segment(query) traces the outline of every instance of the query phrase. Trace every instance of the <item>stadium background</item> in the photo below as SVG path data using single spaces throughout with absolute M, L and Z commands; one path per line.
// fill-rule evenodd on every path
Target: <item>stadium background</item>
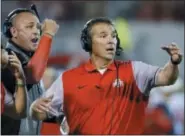
M 129 59 L 142 61 L 154 65 L 163 66 L 168 60 L 168 55 L 160 49 L 161 45 L 166 45 L 172 42 L 176 42 L 181 49 L 184 55 L 184 19 L 185 15 L 184 8 L 184 1 L 105 1 L 76 1 L 78 0 L 70 1 L 34 1 L 30 0 L 26 1 L 23 0 L 19 1 L 10 1 L 2 0 L 1 5 L 1 28 L 5 18 L 11 10 L 20 7 L 29 8 L 32 3 L 36 4 L 42 20 L 48 18 L 56 20 L 60 27 L 58 32 L 54 39 L 48 66 L 43 78 L 43 86 L 47 89 L 60 73 L 66 69 L 71 68 L 79 64 L 88 59 L 88 54 L 83 51 L 80 44 L 80 34 L 84 24 L 88 20 L 94 17 L 106 16 L 114 20 L 124 51 L 123 55 L 118 59 Z M 147 111 L 146 129 L 145 134 L 184 134 L 184 61 L 180 65 L 180 75 L 174 86 L 156 88 L 152 90 L 149 105 Z

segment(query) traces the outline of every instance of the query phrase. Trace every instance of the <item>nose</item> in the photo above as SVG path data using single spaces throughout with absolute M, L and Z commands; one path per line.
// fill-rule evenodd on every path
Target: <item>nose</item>
M 108 43 L 113 45 L 116 44 L 116 39 L 114 37 L 110 36 L 109 35 L 108 42 Z
M 40 28 L 36 26 L 33 28 L 33 34 L 37 36 L 38 35 L 40 35 Z

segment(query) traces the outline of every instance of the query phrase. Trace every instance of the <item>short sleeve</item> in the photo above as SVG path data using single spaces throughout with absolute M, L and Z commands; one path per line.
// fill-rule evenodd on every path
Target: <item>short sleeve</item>
M 52 101 L 51 104 L 52 110 L 49 111 L 48 114 L 49 117 L 58 116 L 62 114 L 63 114 L 63 96 L 64 98 L 63 89 L 62 74 L 54 81 L 54 82 L 48 90 L 47 89 L 43 95 L 43 97 L 48 97 L 52 95 L 53 95 Z
M 133 71 L 135 80 L 137 85 L 141 92 L 148 95 L 148 94 L 153 87 L 155 86 L 156 80 L 156 74 L 157 76 L 158 72 L 160 69 L 159 67 L 150 65 L 142 62 L 140 61 L 133 61 L 132 64 Z

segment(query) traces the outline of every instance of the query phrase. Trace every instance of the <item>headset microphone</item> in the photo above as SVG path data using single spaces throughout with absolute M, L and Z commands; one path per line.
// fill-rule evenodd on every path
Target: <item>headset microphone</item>
M 35 4 L 32 4 L 31 6 L 31 10 L 34 11 L 39 20 L 40 20 L 40 17 L 38 13 L 37 8 Z

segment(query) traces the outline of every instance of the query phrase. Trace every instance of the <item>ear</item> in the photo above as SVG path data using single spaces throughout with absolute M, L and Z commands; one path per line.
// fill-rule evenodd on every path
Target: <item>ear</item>
M 13 38 L 16 38 L 18 33 L 16 28 L 15 27 L 11 27 L 10 30 L 10 32 Z

